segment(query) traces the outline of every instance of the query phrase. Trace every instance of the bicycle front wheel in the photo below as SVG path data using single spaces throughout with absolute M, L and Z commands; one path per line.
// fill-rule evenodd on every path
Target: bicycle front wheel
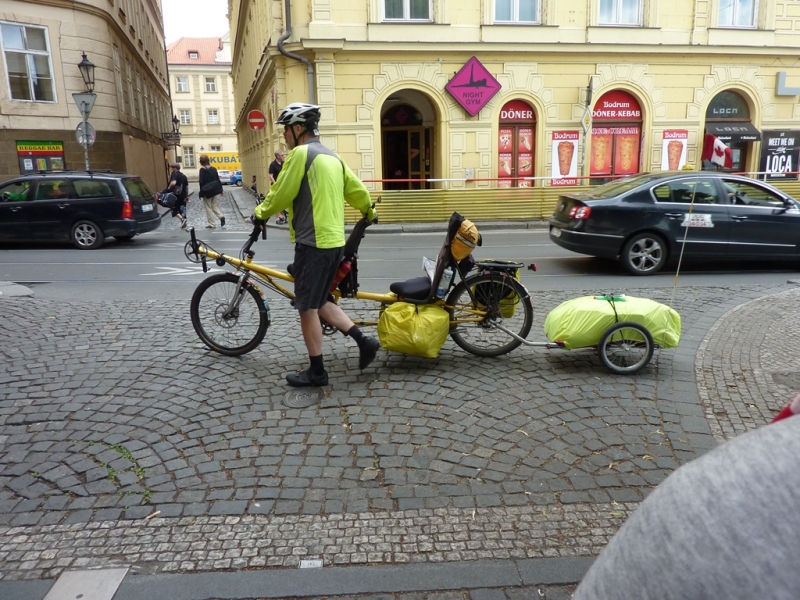
M 505 354 L 518 347 L 523 342 L 508 334 L 510 332 L 524 339 L 530 331 L 533 320 L 533 311 L 528 292 L 518 281 L 503 273 L 481 273 L 460 282 L 449 295 L 446 301 L 451 317 L 450 336 L 460 347 L 477 356 L 493 357 Z
M 245 281 L 237 293 L 239 277 L 230 273 L 214 274 L 202 281 L 193 294 L 190 310 L 193 327 L 200 338 L 210 349 L 228 356 L 237 356 L 245 354 L 256 348 L 264 338 L 269 324 L 269 315 L 264 301 L 251 283 Z

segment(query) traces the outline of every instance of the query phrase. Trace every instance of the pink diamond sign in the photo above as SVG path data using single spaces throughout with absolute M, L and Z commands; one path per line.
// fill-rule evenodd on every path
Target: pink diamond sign
M 500 84 L 488 71 L 474 55 L 455 75 L 448 83 L 445 88 L 454 98 L 471 116 L 475 116 L 491 99 L 501 88 Z

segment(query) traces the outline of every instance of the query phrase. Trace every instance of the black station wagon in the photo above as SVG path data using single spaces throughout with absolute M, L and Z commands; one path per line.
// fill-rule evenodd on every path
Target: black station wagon
M 611 182 L 588 191 L 560 196 L 554 213 L 549 221 L 551 240 L 564 248 L 578 253 L 619 260 L 631 274 L 648 275 L 658 272 L 669 259 L 677 259 L 685 240 L 683 257 L 691 259 L 698 258 L 751 260 L 800 260 L 800 203 L 771 185 L 745 177 L 722 173 L 681 171 L 639 175 Z
M 133 175 L 114 173 L 61 171 L 26 175 L 0 183 L 0 242 L 19 241 L 51 241 L 70 240 L 78 249 L 92 249 L 101 247 L 108 236 L 123 241 L 131 240 L 136 235 L 157 229 L 161 220 L 153 194 L 142 179 Z

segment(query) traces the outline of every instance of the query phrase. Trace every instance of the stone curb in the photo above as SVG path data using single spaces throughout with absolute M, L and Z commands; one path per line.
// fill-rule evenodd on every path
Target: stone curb
M 12 297 L 31 296 L 35 295 L 30 288 L 14 283 L 15 282 L 0 281 L 0 299 Z
M 276 569 L 272 570 L 181 574 L 131 575 L 125 578 L 114 596 L 115 600 L 149 600 L 153 598 L 170 598 L 174 600 L 201 600 L 212 597 L 239 600 L 254 598 L 270 598 L 336 596 L 370 594 L 501 588 L 516 588 L 529 586 L 574 584 L 580 581 L 593 562 L 595 558 L 570 557 L 560 558 L 463 562 L 459 563 L 419 564 L 376 567 L 337 567 L 313 569 Z M 0 596 L 5 600 L 43 600 L 55 580 L 0 582 Z

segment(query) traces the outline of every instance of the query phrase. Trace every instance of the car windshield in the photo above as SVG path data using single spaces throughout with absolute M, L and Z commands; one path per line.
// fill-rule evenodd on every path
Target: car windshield
M 625 193 L 644 184 L 661 178 L 664 174 L 644 174 L 636 176 L 624 178 L 607 183 L 585 192 L 585 197 L 589 199 L 605 199 L 615 197 Z
M 130 178 L 126 179 L 123 179 L 122 182 L 130 198 L 143 199 L 149 199 L 153 197 L 153 194 L 144 181 L 139 178 Z

